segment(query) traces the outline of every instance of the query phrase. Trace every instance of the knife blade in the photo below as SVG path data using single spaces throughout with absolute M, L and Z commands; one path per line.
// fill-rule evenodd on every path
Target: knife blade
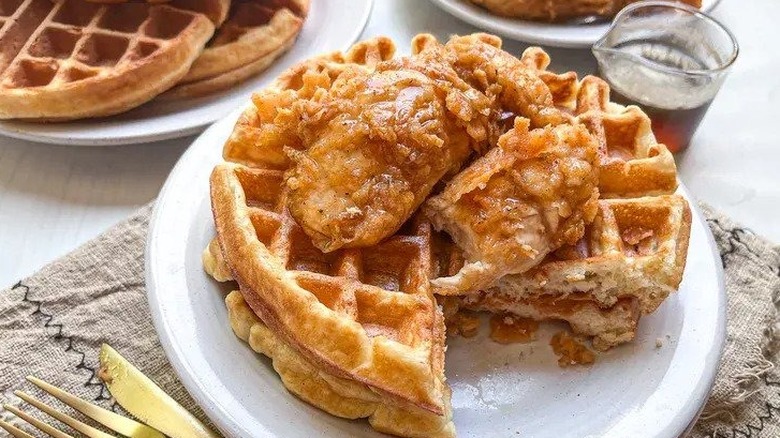
M 100 365 L 99 376 L 106 384 L 110 393 L 122 407 L 132 414 L 142 422 L 158 430 L 171 438 L 221 438 L 221 436 L 208 428 L 167 394 L 158 386 L 111 347 L 103 343 L 99 357 Z

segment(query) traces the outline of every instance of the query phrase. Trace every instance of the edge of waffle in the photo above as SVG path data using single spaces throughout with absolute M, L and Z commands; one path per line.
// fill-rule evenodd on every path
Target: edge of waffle
M 526 273 L 504 276 L 494 287 L 460 298 L 460 304 L 466 309 L 489 311 L 495 313 L 507 312 L 535 319 L 557 319 L 569 322 L 575 332 L 594 337 L 594 347 L 605 349 L 633 339 L 639 317 L 654 311 L 669 294 L 677 289 L 682 279 L 687 253 L 692 217 L 687 201 L 678 194 L 657 197 L 601 200 L 596 218 L 577 245 L 562 248 L 549 256 L 539 265 Z
M 212 207 L 222 254 L 248 303 L 268 326 L 319 367 L 335 375 L 364 383 L 392 398 L 410 403 L 441 416 L 447 411 L 443 370 L 444 340 L 443 316 L 432 295 L 428 276 L 430 259 L 425 253 L 430 237 L 430 228 L 413 227 L 412 234 L 396 236 L 370 250 L 352 250 L 326 256 L 316 250 L 286 211 L 281 171 L 253 169 L 240 165 L 227 163 L 216 166 L 211 177 Z M 407 260 L 395 264 L 396 273 L 388 272 L 393 257 Z M 380 259 L 384 270 L 373 272 L 372 268 Z M 393 282 L 387 283 L 389 276 L 395 276 Z
M 309 0 L 290 0 L 288 4 L 280 3 L 278 9 L 272 10 L 262 1 L 257 5 L 246 1 L 234 0 L 227 20 L 215 33 L 213 40 L 209 42 L 186 76 L 182 79 L 182 83 L 194 82 L 229 72 L 275 52 L 278 47 L 285 46 L 298 35 L 309 8 Z M 256 7 L 250 12 L 261 12 L 270 18 L 265 24 L 245 23 L 247 19 L 244 15 L 251 11 L 240 8 L 243 7 Z
M 191 0 L 144 0 L 149 4 L 160 4 L 169 3 L 177 7 L 202 13 L 208 17 L 216 26 L 220 26 L 226 19 L 231 5 L 231 0 L 220 0 L 203 2 L 201 1 L 193 3 Z M 110 4 L 117 4 L 130 3 L 133 1 L 127 0 L 84 0 L 89 3 L 112 5 Z
M 301 30 L 309 8 L 309 0 L 289 0 L 282 2 L 267 2 L 257 0 L 253 1 L 235 1 L 226 22 L 219 28 L 202 53 L 196 60 L 187 74 L 178 85 L 160 97 L 167 100 L 196 97 L 227 89 L 244 80 L 265 70 L 280 56 L 293 46 Z
M 591 16 L 610 17 L 615 16 L 623 7 L 640 0 L 623 0 L 601 1 L 596 2 L 577 0 L 558 1 L 540 0 L 469 0 L 474 4 L 483 8 L 492 14 L 504 17 L 539 21 L 558 22 L 574 18 Z M 700 9 L 702 0 L 677 0 Z
M 105 5 L 67 0 L 52 3 L 48 0 L 22 0 L 13 11 L 5 11 L 0 31 L 0 120 L 9 118 L 61 120 L 112 115 L 142 104 L 175 84 L 186 72 L 214 31 L 214 24 L 206 15 L 165 4 L 132 3 Z
M 452 422 L 451 411 L 441 416 L 432 414 L 413 405 L 397 406 L 384 400 L 381 394 L 372 391 L 370 387 L 352 380 L 335 376 L 319 368 L 284 342 L 258 318 L 238 291 L 232 291 L 225 299 L 231 326 L 235 334 L 249 345 L 254 351 L 270 358 L 274 369 L 279 375 L 285 387 L 296 396 L 334 416 L 349 419 L 367 418 L 372 427 L 381 432 L 404 436 L 442 438 L 455 436 L 454 426 Z
M 550 56 L 539 47 L 531 47 L 524 52 L 521 59 L 526 66 L 535 70 L 551 91 L 555 105 L 574 115 L 574 123 L 583 123 L 599 144 L 599 188 L 601 198 L 627 198 L 674 193 L 677 187 L 676 165 L 672 154 L 665 145 L 658 143 L 652 131 L 650 118 L 637 106 L 623 106 L 610 101 L 610 86 L 603 80 L 594 76 L 587 76 L 579 81 L 575 72 L 556 74 L 547 70 L 550 63 Z

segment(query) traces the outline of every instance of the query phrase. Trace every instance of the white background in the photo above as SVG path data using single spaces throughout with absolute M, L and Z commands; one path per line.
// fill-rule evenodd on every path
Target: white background
M 0 137 L 0 287 L 8 286 L 95 236 L 154 198 L 171 168 L 193 138 L 187 138 L 151 144 L 98 148 L 43 145 Z M 777 0 L 723 0 L 714 14 L 736 34 L 742 50 L 733 72 L 710 110 L 687 152 L 677 157 L 681 179 L 696 197 L 713 205 L 754 230 L 776 241 L 780 241 L 780 111 L 778 102 L 780 96 L 780 4 Z M 424 1 L 412 0 L 376 0 L 370 21 L 362 37 L 388 35 L 397 42 L 402 53 L 408 52 L 408 42 L 415 33 L 426 31 L 443 38 L 452 33 L 467 33 L 477 30 Z M 588 50 L 550 50 L 554 70 L 576 70 L 581 74 L 595 72 L 595 62 Z M 519 54 L 526 44 L 505 41 L 506 48 Z

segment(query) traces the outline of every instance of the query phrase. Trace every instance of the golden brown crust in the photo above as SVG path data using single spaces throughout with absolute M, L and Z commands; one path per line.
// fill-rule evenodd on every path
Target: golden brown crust
M 470 0 L 475 4 L 484 8 L 496 15 L 512 18 L 543 21 L 562 21 L 574 18 L 592 16 L 611 17 L 615 15 L 624 7 L 639 0 Z M 684 3 L 700 8 L 702 0 L 678 0 Z
M 450 413 L 443 416 L 435 415 L 411 405 L 399 406 L 382 399 L 381 394 L 374 392 L 367 386 L 351 380 L 337 377 L 322 370 L 286 344 L 258 318 L 244 300 L 240 292 L 234 290 L 226 298 L 229 318 L 235 334 L 250 345 L 253 350 L 272 359 L 273 367 L 280 376 L 286 388 L 305 401 L 333 415 L 349 419 L 367 418 L 374 428 L 383 432 L 401 436 L 416 437 L 447 438 L 456 436 Z
M 225 160 L 244 164 L 248 166 L 281 169 L 286 169 L 290 164 L 289 159 L 283 150 L 285 146 L 296 147 L 298 141 L 292 130 L 293 116 L 289 110 L 292 102 L 298 99 L 312 99 L 320 88 L 327 87 L 343 73 L 354 68 L 361 69 L 372 68 L 379 62 L 392 58 L 395 52 L 395 44 L 387 37 L 378 37 L 355 44 L 348 52 L 334 52 L 309 59 L 296 64 L 285 71 L 268 87 L 258 92 L 249 106 L 241 115 L 224 146 L 223 153 Z
M 171 4 L 152 5 L 141 3 L 106 5 L 89 4 L 76 0 L 65 0 L 58 2 L 41 2 L 37 0 L 24 0 L 18 7 L 16 13 L 0 31 L 0 119 L 18 118 L 25 119 L 65 120 L 116 114 L 142 104 L 174 85 L 186 72 L 214 31 L 214 25 L 205 15 Z M 19 40 L 30 39 L 33 35 L 40 35 L 31 45 L 18 44 Z M 94 16 L 103 17 L 87 25 Z
M 443 380 L 444 325 L 441 313 L 431 293 L 428 279 L 430 226 L 422 223 L 408 236 L 397 236 L 372 249 L 325 255 L 316 250 L 287 212 L 281 172 L 248 168 L 234 164 L 221 164 L 214 169 L 211 179 L 212 207 L 221 248 L 225 259 L 250 306 L 273 331 L 319 367 L 335 375 L 363 383 L 386 395 L 441 415 L 445 413 L 449 404 Z M 382 271 L 374 271 L 374 266 L 380 266 Z
M 441 193 L 427 201 L 425 211 L 437 229 L 447 231 L 463 251 L 467 261 L 457 274 L 432 280 L 435 292 L 442 295 L 465 294 L 492 286 L 494 282 L 505 275 L 524 272 L 542 261 L 547 254 L 566 243 L 572 244 L 579 240 L 596 213 L 598 194 L 597 144 L 583 126 L 565 124 L 529 130 L 529 120 L 517 118 L 514 127 L 499 138 L 498 145 L 453 178 Z
M 235 0 L 232 5 L 227 19 L 217 31 L 181 82 L 183 84 L 199 81 L 228 73 L 260 59 L 266 59 L 275 53 L 274 59 L 280 52 L 280 48 L 288 48 L 300 32 L 305 16 L 299 16 L 283 4 L 275 5 L 265 0 Z
M 277 58 L 283 54 L 295 43 L 295 39 L 291 38 L 282 45 L 267 53 L 261 58 L 259 58 L 233 70 L 197 81 L 186 83 L 181 83 L 159 96 L 158 99 L 171 100 L 186 98 L 194 98 L 208 95 L 220 91 L 226 90 L 231 88 L 243 81 L 262 72 L 271 66 Z

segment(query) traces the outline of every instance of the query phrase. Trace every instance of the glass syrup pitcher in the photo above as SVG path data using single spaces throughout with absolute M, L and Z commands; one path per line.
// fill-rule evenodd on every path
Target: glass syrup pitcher
M 651 117 L 653 130 L 659 142 L 664 144 L 674 153 L 686 148 L 738 55 L 738 44 L 728 29 L 711 17 L 688 5 L 667 1 L 645 1 L 629 5 L 617 15 L 609 30 L 592 48 L 599 65 L 601 76 L 611 85 L 613 100 L 619 103 L 639 105 Z

